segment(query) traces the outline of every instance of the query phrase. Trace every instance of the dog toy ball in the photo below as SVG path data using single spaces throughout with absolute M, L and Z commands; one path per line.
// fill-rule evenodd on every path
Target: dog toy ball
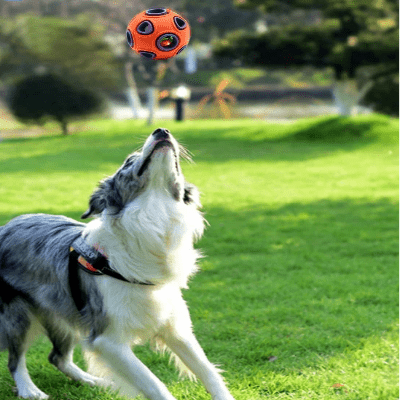
M 131 48 L 142 56 L 149 59 L 156 60 L 167 59 L 173 57 L 183 51 L 187 45 L 190 39 L 190 28 L 188 23 L 185 19 L 175 12 L 169 9 L 163 8 L 152 8 L 138 14 L 129 22 L 126 33 L 128 43 Z

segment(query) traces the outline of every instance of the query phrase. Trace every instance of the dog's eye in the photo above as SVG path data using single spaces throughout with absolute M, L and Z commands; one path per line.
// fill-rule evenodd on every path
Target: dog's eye
M 136 158 L 132 157 L 131 157 L 127 159 L 124 164 L 122 168 L 124 170 L 130 169 L 133 165 L 135 162 Z
M 138 156 L 136 153 L 128 157 L 125 161 L 125 162 L 122 167 L 122 170 L 130 169 L 137 161 L 138 160 Z
M 134 159 L 132 158 L 128 158 L 130 159 L 127 159 L 124 165 L 124 168 L 128 168 L 128 167 L 132 166 L 133 162 L 134 164 Z

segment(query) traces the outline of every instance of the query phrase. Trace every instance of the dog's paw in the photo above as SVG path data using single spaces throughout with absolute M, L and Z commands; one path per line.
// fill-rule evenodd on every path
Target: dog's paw
M 91 386 L 107 386 L 107 382 L 105 379 L 92 376 L 88 374 L 88 375 L 84 377 L 81 379 L 79 380 L 83 383 L 85 383 Z
M 233 396 L 229 393 L 222 395 L 213 396 L 213 400 L 235 400 Z
M 44 400 L 49 398 L 49 396 L 36 387 L 27 387 L 19 389 L 15 388 L 15 391 L 18 397 L 25 399 L 35 399 Z

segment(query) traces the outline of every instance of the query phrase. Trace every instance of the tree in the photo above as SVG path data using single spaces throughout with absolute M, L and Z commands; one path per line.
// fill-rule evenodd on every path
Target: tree
M 101 99 L 88 90 L 75 87 L 59 77 L 53 74 L 48 74 L 44 75 L 34 75 L 20 80 L 14 87 L 10 95 L 8 103 L 11 111 L 15 117 L 25 123 L 31 123 L 42 124 L 48 119 L 55 119 L 61 126 L 64 135 L 68 135 L 68 123 L 71 119 L 86 115 L 101 110 L 102 104 Z
M 0 19 L 0 77 L 8 81 L 16 76 L 31 74 L 45 68 L 69 79 L 93 88 L 109 90 L 121 89 L 124 85 L 128 86 L 127 93 L 135 113 L 140 105 L 139 97 L 133 72 L 135 64 L 143 64 L 143 59 L 137 55 L 129 48 L 126 38 L 126 28 L 129 21 L 135 14 L 154 5 L 151 0 L 138 0 L 134 2 L 126 0 L 105 0 L 99 1 L 83 0 L 67 2 L 63 0 L 35 0 L 34 4 L 30 2 L 23 2 L 2 8 L 3 16 L 9 15 L 12 19 Z M 171 0 L 168 5 L 177 10 L 178 0 Z M 55 17 L 60 15 L 71 19 Z M 23 11 L 27 14 L 17 14 Z M 125 73 L 125 83 L 123 78 Z
M 391 0 L 382 0 L 378 2 L 367 0 L 295 0 L 291 1 L 265 0 L 235 0 L 241 7 L 256 8 L 263 12 L 283 12 L 287 13 L 296 8 L 321 10 L 325 18 L 317 23 L 308 25 L 291 24 L 271 27 L 267 32 L 259 34 L 242 31 L 234 32 L 215 44 L 214 51 L 217 56 L 239 59 L 243 64 L 287 67 L 293 65 L 313 65 L 321 68 L 332 67 L 336 80 L 334 93 L 342 115 L 350 115 L 355 106 L 373 86 L 377 67 L 380 77 L 398 72 L 399 64 L 398 15 L 398 3 Z M 361 68 L 369 68 L 370 74 L 365 76 L 361 89 L 356 88 L 356 77 Z
M 235 8 L 231 0 L 204 0 L 200 2 L 197 0 L 184 0 L 182 3 L 182 8 L 190 23 L 192 30 L 192 41 L 209 42 L 215 38 L 221 37 L 229 31 L 242 28 L 251 28 L 259 18 L 259 13 L 255 11 L 246 11 Z
M 81 16 L 72 21 L 59 18 L 49 17 L 38 18 L 30 14 L 18 15 L 13 21 L 0 20 L 0 46 L 2 50 L 0 54 L 0 74 L 10 76 L 31 74 L 40 66 L 88 87 L 97 88 L 115 88 L 121 78 L 119 66 L 108 44 L 102 38 L 104 29 L 95 25 L 86 16 Z

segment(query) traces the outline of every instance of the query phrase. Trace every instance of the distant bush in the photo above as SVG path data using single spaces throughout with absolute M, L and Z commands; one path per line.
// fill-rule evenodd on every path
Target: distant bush
M 25 123 L 43 124 L 48 119 L 53 119 L 60 123 L 64 135 L 68 135 L 68 123 L 70 120 L 96 112 L 101 111 L 103 103 L 99 96 L 88 90 L 79 88 L 64 80 L 58 76 L 53 74 L 48 74 L 44 75 L 35 75 L 23 78 L 13 87 L 10 94 L 8 103 L 10 110 L 16 118 Z
M 392 75 L 388 75 L 376 80 L 373 87 L 367 94 L 363 100 L 362 104 L 372 107 L 376 111 L 385 114 L 393 116 L 399 116 L 399 74 L 393 74 Z

